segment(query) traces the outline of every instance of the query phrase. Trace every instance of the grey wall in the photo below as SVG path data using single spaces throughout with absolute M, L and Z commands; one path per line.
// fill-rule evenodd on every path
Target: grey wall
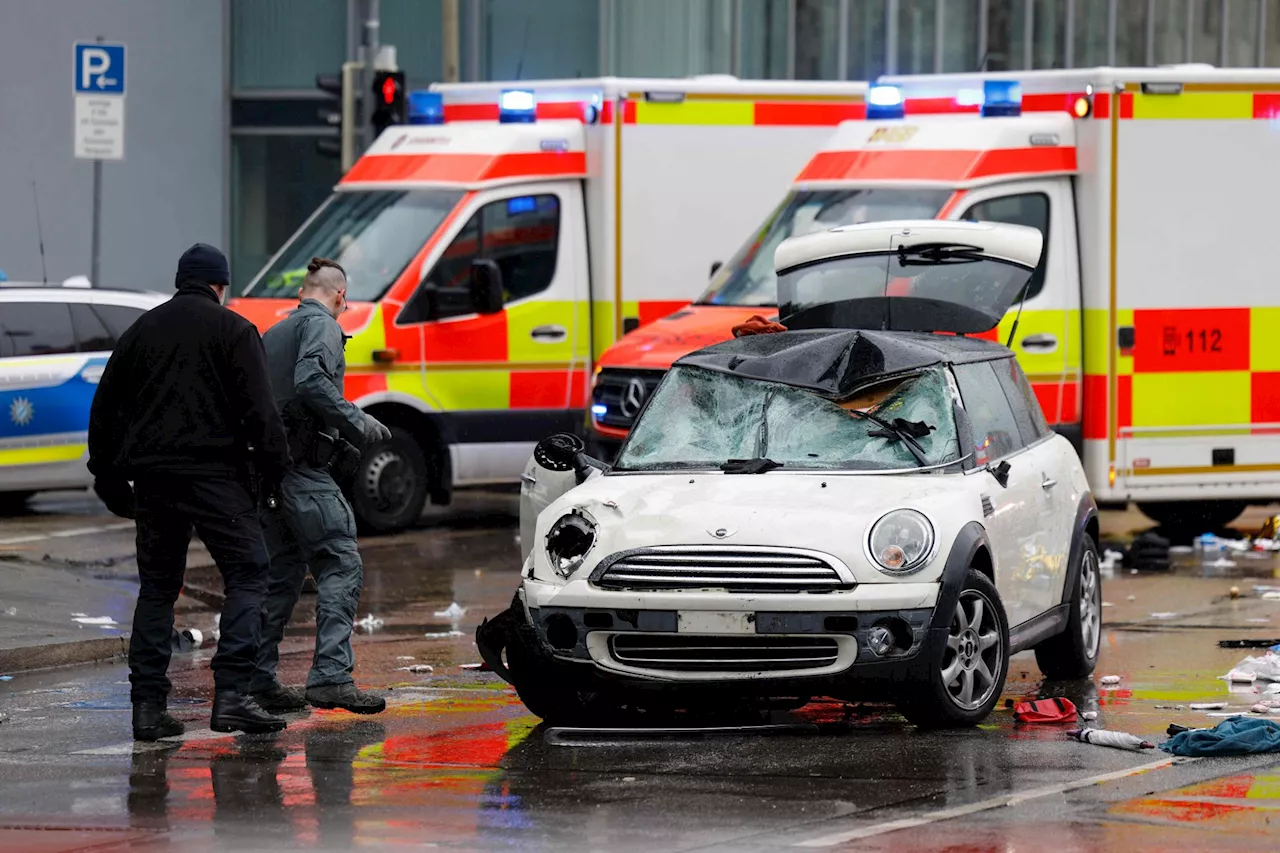
M 101 37 L 127 44 L 127 83 L 125 161 L 103 163 L 101 286 L 169 289 L 178 256 L 195 241 L 209 242 L 226 249 L 226 153 L 228 133 L 225 111 L 225 3 L 218 0 L 0 0 L 0 266 L 11 280 L 39 280 L 40 268 L 31 182 L 37 182 L 50 281 L 90 273 L 92 164 L 73 157 L 73 42 Z

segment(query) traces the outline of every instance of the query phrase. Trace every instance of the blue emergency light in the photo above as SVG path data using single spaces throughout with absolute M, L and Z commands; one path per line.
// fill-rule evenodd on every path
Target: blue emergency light
M 501 91 L 499 105 L 499 123 L 534 123 L 536 119 L 536 102 L 534 94 L 531 90 L 523 90 L 514 89 Z
M 984 80 L 983 101 L 981 112 L 983 117 L 1019 116 L 1021 112 L 1022 93 L 1020 83 L 1013 81 L 1008 81 Z
M 409 94 L 408 103 L 408 123 L 412 125 L 435 124 L 445 124 L 443 98 L 441 93 L 426 91 L 414 91 Z
M 524 196 L 508 199 L 506 206 L 508 216 L 511 217 L 526 213 L 534 212 L 537 207 L 536 197 L 532 196 Z
M 878 84 L 869 86 L 866 99 L 866 118 L 870 120 L 903 118 L 905 113 L 904 100 L 901 89 L 895 86 Z
M 591 407 L 592 414 L 597 417 L 602 417 L 606 415 L 608 410 L 606 405 L 602 404 L 593 404 Z

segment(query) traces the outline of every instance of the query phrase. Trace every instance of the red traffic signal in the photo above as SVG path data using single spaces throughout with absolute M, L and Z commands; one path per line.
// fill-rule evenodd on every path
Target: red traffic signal
M 375 105 L 371 118 L 375 133 L 380 134 L 388 127 L 407 123 L 407 113 L 405 91 L 405 76 L 403 71 L 375 71 L 372 94 L 375 98 Z

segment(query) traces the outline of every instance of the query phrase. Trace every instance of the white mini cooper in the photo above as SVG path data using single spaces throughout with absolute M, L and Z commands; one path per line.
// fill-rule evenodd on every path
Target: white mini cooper
M 581 441 L 563 433 L 541 442 L 525 474 L 522 501 L 523 571 L 512 607 L 477 631 L 479 650 L 536 715 L 553 722 L 599 719 L 601 710 L 724 707 L 734 699 L 800 705 L 815 696 L 896 702 L 906 718 L 920 725 L 970 725 L 984 719 L 1001 695 L 1011 654 L 1031 648 L 1049 678 L 1081 678 L 1093 671 L 1100 644 L 1100 605 L 1096 508 L 1072 444 L 1048 429 L 1031 387 L 1008 348 L 985 339 L 1028 286 L 1041 254 L 1042 238 L 1036 229 L 992 223 L 921 221 L 858 225 L 787 240 L 776 250 L 782 332 L 740 337 L 677 360 L 641 414 L 611 467 L 583 455 Z

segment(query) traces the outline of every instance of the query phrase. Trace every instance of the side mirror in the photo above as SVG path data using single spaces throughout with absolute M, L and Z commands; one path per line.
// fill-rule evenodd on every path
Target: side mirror
M 990 466 L 988 469 L 999 485 L 1003 488 L 1007 488 L 1008 484 L 1009 474 L 1011 467 L 1007 459 L 994 466 Z
M 474 311 L 483 315 L 497 313 L 503 309 L 504 301 L 504 292 L 501 269 L 495 261 L 484 259 L 479 259 L 472 262 L 469 273 L 469 284 L 471 304 Z
M 542 440 L 536 445 L 533 460 L 539 465 L 553 471 L 575 471 L 577 484 L 581 484 L 593 470 L 606 470 L 606 464 L 585 454 L 585 444 L 581 438 L 570 433 L 557 433 Z
M 719 270 L 723 266 L 723 262 L 717 260 L 712 262 L 710 269 L 710 276 L 714 277 Z

